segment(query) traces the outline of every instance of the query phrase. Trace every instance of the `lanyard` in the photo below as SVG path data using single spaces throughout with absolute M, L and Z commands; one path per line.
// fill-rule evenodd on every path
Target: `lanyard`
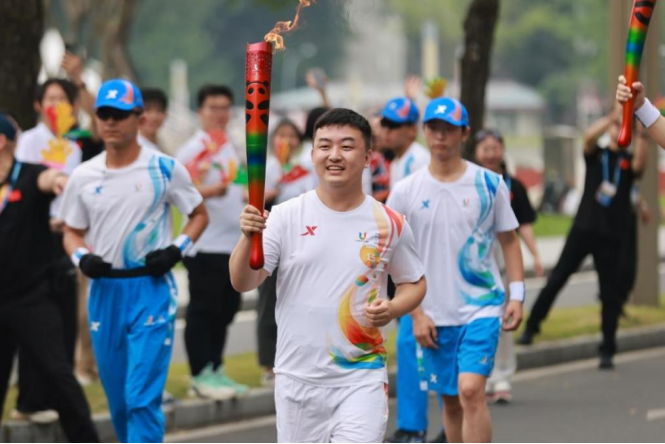
M 1 215 L 6 206 L 18 179 L 19 174 L 21 169 L 21 162 L 16 160 L 13 167 L 9 183 L 8 188 L 6 188 L 6 195 L 2 199 L 2 203 L 0 207 L 0 213 Z
M 618 188 L 620 183 L 621 175 L 621 163 L 624 158 L 624 154 L 619 154 L 615 167 L 614 174 L 614 178 L 612 183 Z M 608 183 L 609 180 L 609 155 L 606 149 L 602 155 L 603 173 L 603 180 Z

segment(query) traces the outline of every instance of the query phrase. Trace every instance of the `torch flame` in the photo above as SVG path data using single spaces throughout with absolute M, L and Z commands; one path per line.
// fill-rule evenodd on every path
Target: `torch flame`
M 276 23 L 273 29 L 266 34 L 264 38 L 265 41 L 273 43 L 275 51 L 285 50 L 284 39 L 281 33 L 284 33 L 292 31 L 296 28 L 299 20 L 301 10 L 306 7 L 310 7 L 313 0 L 299 0 L 299 4 L 296 11 L 295 18 L 291 21 L 281 21 Z

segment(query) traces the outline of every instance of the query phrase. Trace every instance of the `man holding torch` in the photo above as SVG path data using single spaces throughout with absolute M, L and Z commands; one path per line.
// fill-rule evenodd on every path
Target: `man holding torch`
M 349 109 L 332 109 L 316 122 L 312 161 L 320 183 L 316 189 L 274 207 L 271 216 L 251 205 L 246 206 L 240 217 L 241 236 L 231 256 L 230 273 L 234 287 L 239 291 L 248 291 L 259 286 L 278 266 L 276 319 L 278 326 L 275 392 L 278 442 L 382 442 L 388 415 L 386 352 L 382 327 L 395 318 L 410 312 L 418 306 L 426 291 L 423 267 L 416 253 L 413 235 L 404 217 L 363 193 L 362 175 L 369 162 L 371 129 L 366 119 Z M 250 267 L 251 237 L 263 233 L 264 266 L 258 270 Z M 396 297 L 390 302 L 386 296 L 386 284 L 389 273 L 397 285 Z

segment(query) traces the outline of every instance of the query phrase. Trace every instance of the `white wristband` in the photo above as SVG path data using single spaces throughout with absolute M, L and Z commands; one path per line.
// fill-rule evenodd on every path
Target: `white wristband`
M 639 109 L 635 110 L 634 114 L 647 129 L 654 124 L 658 119 L 661 115 L 660 111 L 650 102 L 648 98 L 645 98 L 645 102 Z
M 172 244 L 179 248 L 183 256 L 188 252 L 191 247 L 192 247 L 193 243 L 190 237 L 184 234 L 180 234 L 175 240 Z
M 524 302 L 525 298 L 525 286 L 524 282 L 518 281 L 509 283 L 509 293 L 511 301 L 515 301 Z
M 90 252 L 87 248 L 83 247 L 79 247 L 74 251 L 70 257 L 71 260 L 75 267 L 79 267 L 80 260 L 84 255 L 89 254 L 90 254 Z

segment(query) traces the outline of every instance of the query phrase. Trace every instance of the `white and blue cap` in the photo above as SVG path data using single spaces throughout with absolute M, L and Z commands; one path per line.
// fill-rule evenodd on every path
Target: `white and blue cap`
M 446 97 L 442 97 L 433 100 L 429 103 L 426 109 L 423 121 L 426 123 L 433 120 L 441 120 L 458 127 L 468 127 L 469 125 L 467 110 L 461 102 L 456 99 Z
M 138 87 L 129 81 L 122 79 L 113 79 L 103 83 L 97 95 L 95 106 L 95 110 L 104 107 L 108 107 L 126 111 L 130 111 L 138 109 L 143 110 L 144 106 L 142 95 Z
M 411 99 L 404 97 L 400 97 L 389 100 L 382 110 L 382 117 L 396 124 L 417 124 L 419 117 L 419 112 L 417 106 Z

